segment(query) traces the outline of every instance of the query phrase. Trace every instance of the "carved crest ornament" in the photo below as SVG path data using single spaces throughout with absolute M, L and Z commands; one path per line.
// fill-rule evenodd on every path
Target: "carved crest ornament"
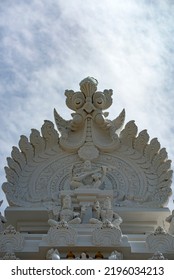
M 97 191 L 110 193 L 113 205 L 123 207 L 162 207 L 166 204 L 171 193 L 171 180 L 172 176 L 171 161 L 167 157 L 167 153 L 165 148 L 161 148 L 157 138 L 155 138 L 149 141 L 149 136 L 146 130 L 139 132 L 135 123 L 132 119 L 123 128 L 125 117 L 125 109 L 113 120 L 108 119 L 109 113 L 105 111 L 112 105 L 112 95 L 113 93 L 111 89 L 102 91 L 97 90 L 98 81 L 90 76 L 80 82 L 80 91 L 66 90 L 65 93 L 67 107 L 73 111 L 71 120 L 65 120 L 54 110 L 55 121 L 57 129 L 51 121 L 45 120 L 40 132 L 35 129 L 31 129 L 30 139 L 23 135 L 19 139 L 19 147 L 12 147 L 11 157 L 7 158 L 8 165 L 5 169 L 7 181 L 2 186 L 10 206 L 18 206 L 27 207 L 38 206 L 53 207 L 61 204 L 61 193 L 65 192 L 71 195 L 73 201 L 73 205 L 77 205 L 78 201 L 76 193 L 90 192 Z

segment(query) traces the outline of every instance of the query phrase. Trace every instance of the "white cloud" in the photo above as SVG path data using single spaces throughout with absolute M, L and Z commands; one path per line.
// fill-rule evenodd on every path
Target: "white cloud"
M 40 129 L 44 119 L 53 120 L 53 110 L 54 106 L 66 118 L 70 118 L 70 111 L 65 112 L 64 95 L 65 88 L 78 90 L 78 82 L 90 74 L 99 80 L 99 89 L 114 88 L 114 101 L 110 113 L 110 118 L 114 118 L 124 107 L 127 115 L 126 120 L 135 119 L 140 130 L 147 128 L 151 138 L 158 137 L 161 145 L 166 147 L 171 159 L 174 155 L 174 148 L 172 144 L 174 128 L 172 123 L 174 102 L 173 91 L 173 76 L 174 68 L 173 53 L 174 37 L 173 24 L 174 8 L 173 1 L 143 1 L 129 0 L 121 1 L 117 0 L 107 1 L 88 0 L 84 1 L 60 1 L 53 0 L 13 1 L 2 1 L 0 12 L 0 32 L 1 36 L 0 53 L 1 64 L 0 69 L 1 74 L 0 79 L 1 148 L 1 171 L 5 163 L 5 157 L 10 155 L 12 145 L 16 145 L 21 134 L 29 135 L 32 127 Z M 2 174 L 2 183 L 4 179 Z

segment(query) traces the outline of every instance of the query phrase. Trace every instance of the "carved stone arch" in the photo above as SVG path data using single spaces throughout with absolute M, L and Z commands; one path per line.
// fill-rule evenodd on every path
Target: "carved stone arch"
M 19 142 L 19 148 L 13 147 L 11 155 L 8 159 L 8 165 L 5 169 L 7 180 L 3 185 L 3 189 L 10 205 L 23 206 L 40 206 L 47 202 L 58 198 L 59 192 L 67 187 L 71 179 L 71 166 L 75 163 L 83 164 L 88 159 L 91 163 L 95 174 L 95 168 L 100 169 L 99 174 L 99 178 L 92 179 L 91 184 L 84 183 L 83 187 L 91 188 L 96 187 L 101 191 L 108 188 L 113 190 L 114 194 L 115 200 L 132 200 L 133 205 L 161 207 L 165 205 L 171 193 L 170 187 L 172 175 L 171 162 L 167 157 L 167 153 L 165 148 L 160 149 L 160 145 L 156 137 L 149 142 L 149 136 L 146 129 L 139 132 L 137 127 L 134 121 L 129 121 L 119 134 L 118 131 L 123 125 L 125 117 L 125 110 L 113 120 L 106 119 L 108 113 L 102 111 L 111 105 L 112 101 L 112 90 L 106 90 L 102 92 L 97 92 L 97 88 L 98 82 L 93 78 L 88 77 L 80 83 L 81 92 L 66 91 L 69 107 L 73 108 L 72 119 L 67 121 L 60 117 L 56 110 L 54 113 L 58 131 L 54 128 L 54 124 L 47 119 L 41 128 L 41 133 L 35 129 L 31 129 L 30 142 L 26 136 L 22 135 Z M 78 95 L 83 95 L 83 102 L 79 103 L 79 98 L 75 107 L 70 105 L 71 101 Z M 98 96 L 107 95 L 109 99 L 108 103 L 104 105 Z M 107 172 L 103 172 L 106 167 Z

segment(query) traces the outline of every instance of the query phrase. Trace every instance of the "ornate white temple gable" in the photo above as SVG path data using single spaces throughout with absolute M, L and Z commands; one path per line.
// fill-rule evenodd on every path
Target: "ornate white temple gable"
M 98 81 L 94 78 L 88 77 L 81 81 L 79 91 L 65 90 L 66 106 L 73 111 L 69 120 L 64 120 L 54 108 L 54 114 L 55 124 L 48 120 L 44 121 L 40 131 L 32 128 L 29 138 L 24 135 L 20 136 L 18 147 L 12 147 L 11 156 L 7 158 L 7 165 L 5 169 L 7 181 L 3 183 L 2 188 L 9 204 L 5 211 L 5 218 L 0 213 L 0 257 L 14 258 L 13 254 L 8 256 L 3 255 L 7 251 L 4 246 L 9 243 L 12 248 L 11 253 L 19 251 L 17 257 L 27 258 L 25 252 L 30 252 L 30 243 L 34 251 L 29 255 L 33 258 L 46 257 L 49 250 L 48 259 L 59 258 L 59 252 L 62 258 L 69 256 L 75 258 L 81 253 L 82 260 L 88 257 L 85 248 L 89 248 L 89 254 L 91 258 L 120 259 L 127 258 L 135 252 L 135 260 L 138 243 L 134 242 L 134 236 L 138 235 L 146 252 L 145 260 L 150 258 L 155 251 L 168 252 L 174 248 L 174 213 L 171 214 L 166 206 L 171 194 L 172 172 L 166 149 L 161 147 L 157 138 L 150 139 L 149 135 L 146 129 L 139 132 L 135 123 L 132 119 L 125 124 L 125 109 L 117 113 L 114 119 L 110 119 L 108 110 L 112 104 L 113 93 L 111 89 L 98 90 Z M 169 224 L 169 232 L 163 234 L 151 233 L 164 221 Z M 8 232 L 8 225 L 12 224 L 18 232 L 4 234 L 6 219 Z M 100 252 L 101 248 L 105 252 Z
M 171 184 L 172 170 L 170 170 L 171 165 L 171 161 L 167 159 L 167 153 L 164 147 L 161 149 L 158 140 L 155 138 L 149 141 L 149 136 L 146 130 L 137 133 L 138 129 L 134 121 L 129 121 L 121 131 L 121 129 L 124 123 L 125 115 L 124 109 L 113 121 L 107 118 L 109 113 L 104 111 L 112 105 L 112 90 L 97 91 L 97 87 L 98 83 L 96 79 L 89 77 L 80 82 L 80 91 L 66 90 L 65 93 L 67 106 L 74 111 L 70 120 L 65 120 L 59 115 L 55 108 L 54 113 L 57 131 L 52 122 L 46 120 L 41 129 L 41 133 L 35 129 L 31 129 L 30 139 L 22 135 L 19 142 L 19 147 L 13 147 L 11 157 L 7 158 L 8 165 L 5 169 L 6 173 L 7 181 L 2 187 L 10 205 L 27 207 L 55 205 L 59 203 L 61 191 L 68 190 L 72 193 L 78 188 L 89 189 L 112 190 L 113 194 L 113 201 L 115 205 L 134 207 L 161 207 L 166 204 L 171 193 Z

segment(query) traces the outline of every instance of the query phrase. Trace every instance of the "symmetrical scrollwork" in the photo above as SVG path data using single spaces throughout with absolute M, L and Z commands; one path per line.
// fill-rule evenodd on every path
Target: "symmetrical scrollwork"
M 47 245 L 58 246 L 68 246 L 75 245 L 77 240 L 77 232 L 70 226 L 66 227 L 62 226 L 61 228 L 60 223 L 58 226 L 54 225 L 51 226 L 45 238 L 43 239 L 49 244 Z
M 122 246 L 124 243 L 124 246 L 127 246 L 128 244 L 127 236 L 123 236 L 121 231 L 118 227 L 114 227 L 110 224 L 112 223 L 107 223 L 107 221 L 102 224 L 103 225 L 98 226 L 97 225 L 95 229 L 92 233 L 92 241 L 93 245 L 98 246 Z
M 67 106 L 73 111 L 71 120 L 65 120 L 54 110 L 55 121 L 58 129 L 58 133 L 51 121 L 45 120 L 40 133 L 37 129 L 32 129 L 29 139 L 23 135 L 19 139 L 19 147 L 13 147 L 11 154 L 7 159 L 8 166 L 5 169 L 7 180 L 2 187 L 10 205 L 29 207 L 34 205 L 37 206 L 53 207 L 60 202 L 59 194 L 61 190 L 73 190 L 72 185 L 72 167 L 79 164 L 83 165 L 87 161 L 91 161 L 93 169 L 93 180 L 90 184 L 91 189 L 97 187 L 101 189 L 113 189 L 115 204 L 120 206 L 149 207 L 162 207 L 166 204 L 171 193 L 171 187 L 170 189 L 172 175 L 171 162 L 167 157 L 166 149 L 161 147 L 156 137 L 149 142 L 149 136 L 146 130 L 140 131 L 138 134 L 138 129 L 134 121 L 129 121 L 122 130 L 125 117 L 125 113 L 124 109 L 114 120 L 107 119 L 108 113 L 103 111 L 110 107 L 112 103 L 112 90 L 97 91 L 98 82 L 94 78 L 88 77 L 80 83 L 80 91 L 66 90 L 65 93 Z M 106 174 L 102 168 L 99 173 L 94 171 L 101 168 L 101 166 L 106 166 L 107 172 Z M 82 182 L 84 188 L 90 185 Z M 103 175 L 97 176 L 103 172 Z
M 16 232 L 15 228 L 11 225 L 9 225 L 4 231 L 0 233 L 0 251 L 7 252 L 21 251 L 23 249 L 24 243 L 24 238 L 21 234 L 20 232 Z
M 159 251 L 163 253 L 167 253 L 172 252 L 174 251 L 174 237 L 166 232 L 163 228 L 159 226 L 155 231 L 155 232 L 147 236 L 146 241 L 146 243 L 150 251 L 154 252 Z

